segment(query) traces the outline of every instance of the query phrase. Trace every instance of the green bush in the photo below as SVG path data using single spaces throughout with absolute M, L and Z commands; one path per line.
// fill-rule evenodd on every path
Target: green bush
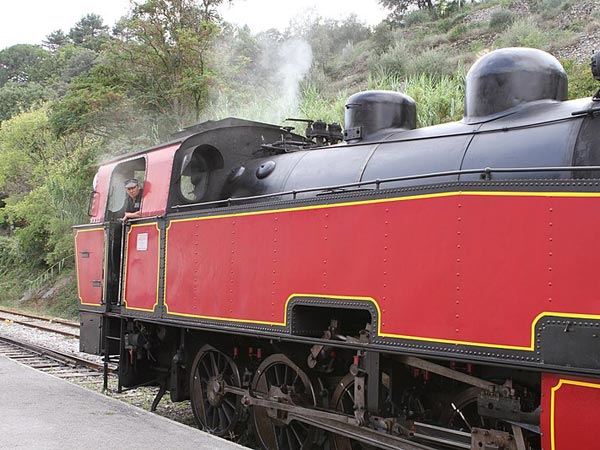
M 323 120 L 329 123 L 334 122 L 344 125 L 344 105 L 349 95 L 344 91 L 340 91 L 332 98 L 326 96 L 313 84 L 306 84 L 302 89 L 302 100 L 299 108 L 302 117 L 314 120 Z
M 498 47 L 529 47 L 547 50 L 551 41 L 550 37 L 547 33 L 540 29 L 532 18 L 528 16 L 528 18 L 516 20 L 497 40 L 494 44 Z
M 410 60 L 412 57 L 404 41 L 399 41 L 387 51 L 381 54 L 375 61 L 374 70 L 382 73 L 393 74 L 402 76 L 408 73 L 409 69 Z
M 572 99 L 592 96 L 598 89 L 598 84 L 594 79 L 591 73 L 590 67 L 588 63 L 579 63 L 571 58 L 566 60 L 562 60 L 561 62 L 567 74 L 569 82 L 568 85 L 568 95 L 569 99 Z
M 489 25 L 490 30 L 497 31 L 504 30 L 511 26 L 514 22 L 514 15 L 511 11 L 503 9 L 494 11 L 491 15 Z
M 460 24 L 456 26 L 449 32 L 448 37 L 450 41 L 455 42 L 463 38 L 465 34 L 467 34 L 469 30 L 468 26 L 465 24 Z
M 418 9 L 408 12 L 410 13 L 405 14 L 403 19 L 406 26 L 410 26 L 427 22 L 431 20 L 429 13 L 425 10 Z
M 453 27 L 455 22 L 450 18 L 444 18 L 437 21 L 437 27 L 440 32 L 447 33 Z
M 442 50 L 438 50 L 428 49 L 417 55 L 415 55 L 410 59 L 407 71 L 408 75 L 417 75 L 425 73 L 433 77 L 440 77 L 448 75 L 452 75 L 455 71 L 456 67 L 449 62 L 449 53 Z

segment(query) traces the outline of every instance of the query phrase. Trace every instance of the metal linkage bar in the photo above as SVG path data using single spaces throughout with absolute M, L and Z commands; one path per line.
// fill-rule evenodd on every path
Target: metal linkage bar
M 487 381 L 446 367 L 420 358 L 409 356 L 398 356 L 394 358 L 406 365 L 431 372 L 441 376 L 468 384 L 491 392 L 497 389 L 501 388 L 501 386 Z

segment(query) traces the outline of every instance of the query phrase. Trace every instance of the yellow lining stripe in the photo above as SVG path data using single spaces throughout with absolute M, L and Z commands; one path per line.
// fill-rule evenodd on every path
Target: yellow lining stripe
M 94 228 L 87 229 L 79 230 L 81 229 L 76 230 L 75 237 L 75 260 L 77 281 L 77 285 L 78 297 L 81 305 L 94 306 L 101 306 L 102 300 L 102 294 L 101 296 L 100 303 L 89 303 L 83 302 L 81 295 L 80 289 L 79 274 L 79 269 L 78 256 L 79 254 L 77 242 L 77 237 L 79 233 L 95 231 L 101 230 L 104 231 L 103 227 L 98 227 Z M 103 283 L 105 282 L 104 277 L 104 267 L 101 266 L 103 274 Z M 100 265 L 103 266 L 105 258 Z M 106 252 L 106 248 L 102 250 Z M 104 289 L 102 286 L 102 292 Z M 102 245 L 105 247 L 107 245 Z
M 315 205 L 295 207 L 280 209 L 255 211 L 188 218 L 171 220 L 167 229 L 168 233 L 172 223 L 181 222 L 210 220 L 233 217 L 240 217 L 281 213 L 322 209 L 326 209 L 362 205 L 386 203 L 415 200 L 437 198 L 460 196 L 482 196 L 505 197 L 549 197 L 600 198 L 600 192 L 522 192 L 500 191 L 456 191 L 452 192 L 448 192 L 399 197 L 366 200 Z
M 295 298 L 318 298 L 334 300 L 351 301 L 364 301 L 372 303 L 376 309 L 378 315 L 377 332 L 379 337 L 391 338 L 448 344 L 473 346 L 513 350 L 526 351 L 535 351 L 535 328 L 539 320 L 547 316 L 577 319 L 600 320 L 600 315 L 589 315 L 572 313 L 544 312 L 538 314 L 531 324 L 531 338 L 529 346 L 518 346 L 490 343 L 434 338 L 419 336 L 384 333 L 381 330 L 381 309 L 377 301 L 372 297 L 350 296 L 310 294 L 292 294 L 287 298 L 284 308 L 284 318 L 282 322 L 250 320 L 203 315 L 198 315 L 186 313 L 170 312 L 167 310 L 168 314 L 186 317 L 238 323 L 250 323 L 274 326 L 286 327 L 288 323 L 288 318 L 287 316 L 289 303 Z
M 125 298 L 127 279 L 127 251 L 124 257 L 124 264 L 123 287 L 123 302 L 126 309 L 133 310 L 150 312 L 154 312 L 159 302 L 159 291 L 160 269 L 160 250 L 161 234 L 158 222 L 154 222 L 155 227 L 158 231 L 157 266 L 156 298 L 152 309 L 132 307 L 128 306 L 126 296 Z M 132 224 L 127 233 L 127 249 L 129 246 L 129 238 L 132 231 L 134 227 L 145 227 L 150 226 L 154 223 L 150 222 L 151 223 L 137 224 Z
M 596 389 L 600 389 L 600 384 L 563 379 L 560 379 L 557 385 L 551 389 L 550 423 L 551 445 L 551 450 L 556 450 L 555 443 L 555 423 L 556 393 L 563 385 L 572 385 L 576 386 L 592 388 Z

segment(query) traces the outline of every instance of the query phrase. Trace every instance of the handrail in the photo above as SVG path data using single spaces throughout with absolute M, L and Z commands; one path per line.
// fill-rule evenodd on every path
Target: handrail
M 491 180 L 492 173 L 561 172 L 577 172 L 600 171 L 600 166 L 553 166 L 551 167 L 531 167 L 509 168 L 491 168 L 467 169 L 437 172 L 389 178 L 369 180 L 345 184 L 315 187 L 258 195 L 254 196 L 231 198 L 220 200 L 182 205 L 174 205 L 170 209 L 184 209 L 202 206 L 215 206 L 226 204 L 229 206 L 235 203 L 239 203 L 292 195 L 292 199 L 296 199 L 299 194 L 314 192 L 333 193 L 350 188 L 357 188 L 371 186 L 375 186 L 375 190 L 381 189 L 381 185 L 387 183 L 425 179 L 456 175 L 461 175 L 478 174 L 485 175 L 485 180 Z
M 62 272 L 65 267 L 67 260 L 73 258 L 74 254 L 70 254 L 59 261 L 53 265 L 49 268 L 43 273 L 34 280 L 27 280 L 28 288 L 31 290 L 37 290 L 43 283 L 47 281 L 54 276 L 56 270 L 56 275 Z

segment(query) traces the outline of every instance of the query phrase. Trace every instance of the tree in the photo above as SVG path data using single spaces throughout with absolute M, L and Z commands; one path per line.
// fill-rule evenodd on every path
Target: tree
M 102 17 L 96 14 L 86 14 L 69 32 L 68 37 L 75 45 L 82 46 L 97 51 L 100 49 L 101 45 L 109 39 L 108 26 L 104 25 Z
M 0 87 L 9 81 L 20 83 L 32 81 L 40 81 L 44 79 L 46 75 L 44 71 L 44 63 L 49 57 L 49 53 L 41 47 L 27 44 L 18 44 L 0 51 Z
M 52 32 L 46 36 L 46 38 L 43 42 L 43 46 L 52 52 L 54 52 L 69 42 L 68 36 L 60 29 L 59 29 Z
M 58 138 L 52 133 L 45 107 L 22 113 L 3 123 L 0 129 L 0 190 L 6 198 L 3 212 L 14 227 L 18 251 L 10 253 L 22 255 L 23 262 L 38 264 L 43 261 L 51 265 L 72 252 L 71 226 L 84 220 L 86 200 L 93 175 L 95 162 L 98 152 L 98 142 L 79 134 Z
M 460 8 L 460 7 L 469 0 L 377 0 L 380 4 L 391 11 L 388 20 L 393 23 L 397 23 L 401 21 L 404 15 L 408 12 L 416 9 L 423 10 L 434 11 L 443 15 L 456 7 Z
M 426 9 L 430 10 L 434 8 L 434 0 L 378 0 L 381 5 L 388 9 L 392 10 L 394 14 L 398 14 L 402 15 L 411 8 Z
M 127 89 L 146 110 L 155 114 L 160 114 L 180 128 L 197 119 L 204 106 L 208 88 L 213 74 L 209 65 L 209 56 L 212 43 L 219 31 L 215 8 L 224 0 L 203 0 L 200 6 L 195 0 L 149 0 L 144 3 L 135 5 L 131 13 L 115 30 L 117 38 L 108 53 L 108 63 L 124 74 L 122 82 Z
M 47 90 L 38 83 L 31 82 L 29 83 L 17 83 L 13 81 L 9 81 L 4 86 L 0 87 L 0 123 L 18 114 L 23 111 L 29 110 L 33 106 L 41 103 L 49 98 L 49 94 Z

